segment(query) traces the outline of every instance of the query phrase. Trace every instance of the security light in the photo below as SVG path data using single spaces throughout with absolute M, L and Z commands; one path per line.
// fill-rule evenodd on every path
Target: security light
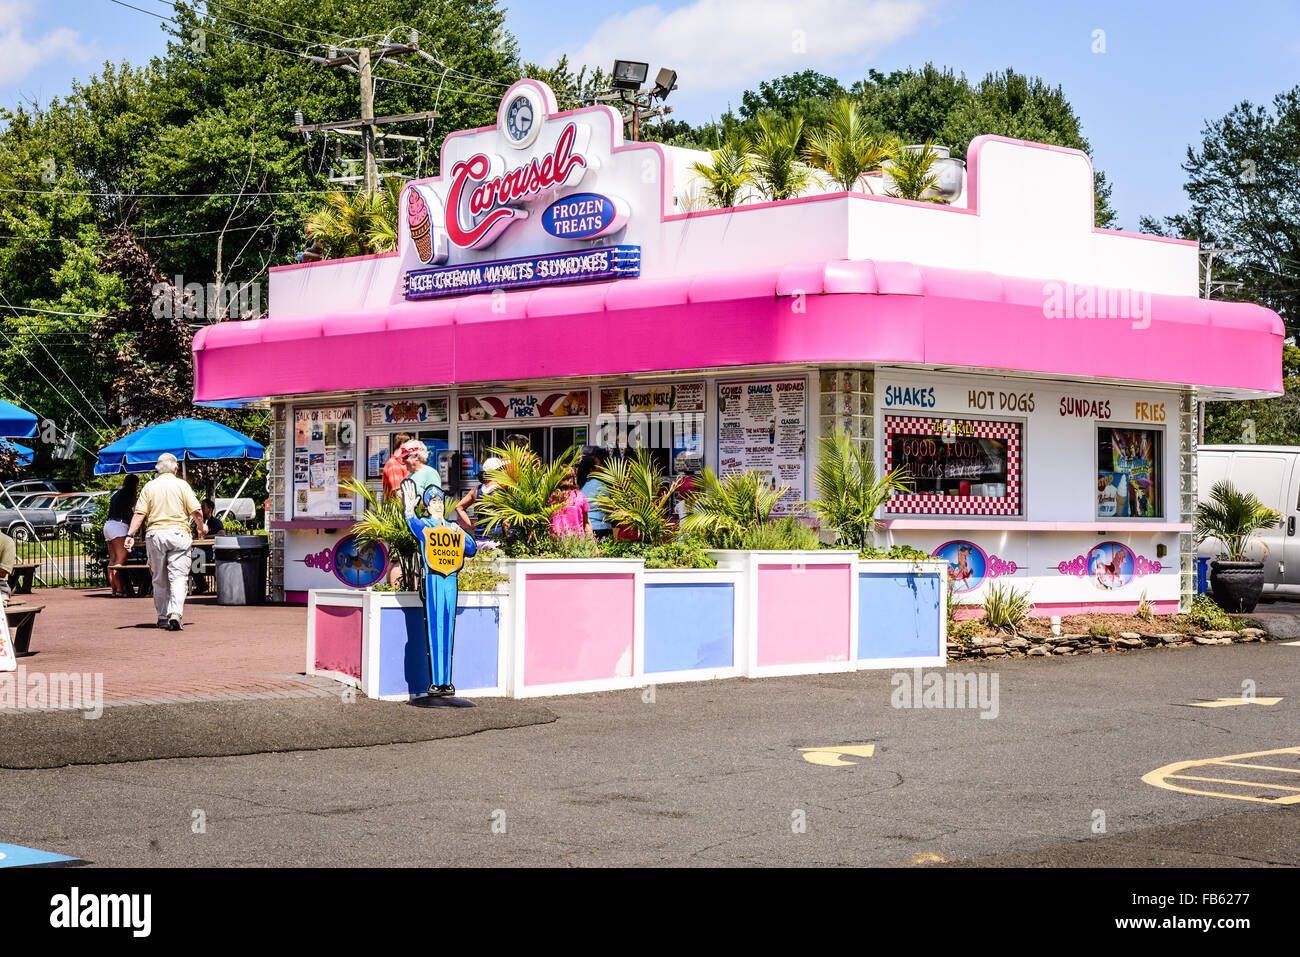
M 656 96 L 662 99 L 666 99 L 667 94 L 676 88 L 677 72 L 666 68 L 661 68 L 658 72 L 655 83 L 655 87 L 650 96 Z
M 612 78 L 613 86 L 617 89 L 638 90 L 647 78 L 649 67 L 648 63 L 634 61 L 616 60 L 612 72 Z

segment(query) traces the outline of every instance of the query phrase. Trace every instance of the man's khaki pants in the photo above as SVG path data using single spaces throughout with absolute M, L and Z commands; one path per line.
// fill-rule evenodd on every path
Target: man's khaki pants
M 183 618 L 183 610 L 191 567 L 190 552 L 193 542 L 189 532 L 176 529 L 148 530 L 146 537 L 146 547 L 153 585 L 153 597 L 158 619 L 166 619 L 173 615 Z

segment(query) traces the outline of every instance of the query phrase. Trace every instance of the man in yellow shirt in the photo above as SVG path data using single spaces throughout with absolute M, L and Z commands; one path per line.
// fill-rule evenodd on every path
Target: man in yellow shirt
M 189 522 L 192 517 L 201 536 L 207 532 L 199 501 L 188 483 L 176 475 L 178 461 L 174 455 L 164 452 L 156 463 L 157 477 L 145 485 L 138 497 L 125 543 L 128 550 L 134 547 L 135 536 L 142 523 L 146 524 L 146 546 L 153 584 L 153 593 L 158 627 L 179 630 L 183 627 L 183 607 L 188 587 L 192 541 Z

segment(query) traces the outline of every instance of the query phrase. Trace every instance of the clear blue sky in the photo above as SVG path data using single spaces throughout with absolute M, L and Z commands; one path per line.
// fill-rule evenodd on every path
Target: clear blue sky
M 975 78 L 1008 66 L 1063 86 L 1093 147 L 1094 162 L 1114 183 L 1113 201 L 1124 227 L 1134 229 L 1141 214 L 1164 215 L 1185 209 L 1180 165 L 1188 144 L 1198 141 L 1205 118 L 1218 117 L 1243 99 L 1263 104 L 1300 81 L 1300 5 L 1292 0 L 1253 0 L 1248 4 L 1096 0 L 1088 5 L 1004 0 L 668 0 L 612 4 L 605 0 L 505 0 L 507 23 L 528 60 L 551 62 L 560 52 L 607 67 L 615 55 L 674 67 L 679 71 L 679 90 L 670 100 L 677 118 L 695 122 L 717 116 L 760 80 L 812 67 L 851 83 L 873 67 L 883 72 L 932 61 Z M 0 0 L 0 106 L 61 95 L 105 60 L 143 62 L 164 48 L 158 20 L 103 0 Z M 166 0 L 127 0 L 140 7 L 166 14 Z M 1093 52 L 1095 30 L 1104 30 L 1105 53 Z

